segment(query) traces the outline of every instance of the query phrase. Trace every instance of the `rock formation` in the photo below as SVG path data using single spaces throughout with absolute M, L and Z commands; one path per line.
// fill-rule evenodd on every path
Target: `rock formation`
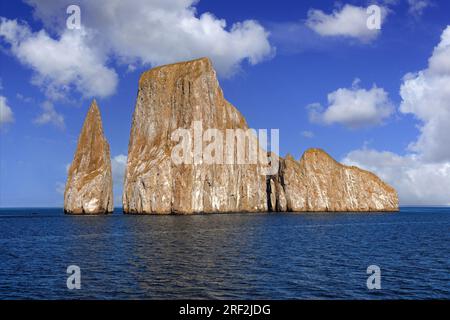
M 373 174 L 353 166 L 346 166 L 337 162 L 321 149 L 309 149 L 303 155 L 299 162 L 295 161 L 292 156 L 288 156 L 284 159 L 280 159 L 279 173 L 268 178 L 268 185 L 270 185 L 271 193 L 269 208 L 279 212 L 288 211 L 298 212 L 307 211 L 349 211 L 353 212 L 370 211 L 398 211 L 398 199 L 396 191 Z
M 73 162 L 70 166 L 64 196 L 64 212 L 71 214 L 102 214 L 112 212 L 113 208 L 112 180 L 110 151 L 108 143 L 104 136 L 100 112 L 95 100 L 91 104 L 82 128 Z
M 140 79 L 130 138 L 123 196 L 124 213 L 148 213 L 153 214 L 184 213 L 260 212 L 272 211 L 393 211 L 398 209 L 397 193 L 373 174 L 354 167 L 343 166 L 335 161 L 323 151 L 315 149 L 307 151 L 298 163 L 291 156 L 281 159 L 277 175 L 265 176 L 263 164 L 234 164 L 206 163 L 202 158 L 195 160 L 196 147 L 189 138 L 174 139 L 173 133 L 182 127 L 195 135 L 195 127 L 200 126 L 203 131 L 212 128 L 220 130 L 231 129 L 248 129 L 246 122 L 238 110 L 225 100 L 211 63 L 207 58 L 158 67 L 143 73 Z M 173 151 L 181 141 L 189 147 L 187 159 L 194 153 L 193 159 L 180 164 L 173 160 Z M 207 145 L 203 140 L 199 147 L 204 149 Z M 237 158 L 238 152 L 233 150 L 233 156 Z
M 210 128 L 221 130 L 230 129 L 248 129 L 246 122 L 238 110 L 225 100 L 214 70 L 209 59 L 203 58 L 197 60 L 173 64 L 155 68 L 143 73 L 139 81 L 139 89 L 133 119 L 129 145 L 127 166 L 123 197 L 124 213 L 202 213 L 225 212 L 250 212 L 267 211 L 267 201 L 265 189 L 266 179 L 260 172 L 261 168 L 256 164 L 205 164 L 202 159 L 193 164 L 175 164 L 171 157 L 172 149 L 179 143 L 172 140 L 172 133 L 179 128 L 192 128 L 196 122 L 202 126 L 203 132 Z

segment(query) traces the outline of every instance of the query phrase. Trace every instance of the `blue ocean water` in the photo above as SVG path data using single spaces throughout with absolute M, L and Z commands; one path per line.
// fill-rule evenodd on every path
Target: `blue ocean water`
M 410 208 L 401 208 L 400 213 L 340 214 L 226 214 L 183 216 L 131 216 L 121 214 L 120 210 L 109 216 L 66 216 L 61 209 L 0 209 L 0 299 L 188 299 L 192 298 L 227 299 L 411 299 L 450 298 L 450 208 Z M 68 276 L 66 272 L 68 265 L 78 265 L 81 270 L 81 290 L 69 290 L 65 284 Z M 369 265 L 378 265 L 381 270 L 381 290 L 369 290 L 366 285 L 367 275 L 366 270 Z

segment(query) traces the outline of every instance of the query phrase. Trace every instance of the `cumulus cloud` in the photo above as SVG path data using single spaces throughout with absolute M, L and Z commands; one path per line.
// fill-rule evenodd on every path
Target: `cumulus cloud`
M 327 99 L 329 104 L 325 109 L 321 104 L 317 103 L 310 104 L 307 108 L 309 111 L 309 117 L 311 122 L 324 124 L 328 125 L 337 123 L 345 126 L 349 128 L 355 128 L 368 127 L 380 124 L 393 113 L 394 109 L 393 105 L 390 100 L 387 92 L 383 89 L 373 85 L 371 89 L 363 89 L 359 87 L 359 79 L 355 79 L 351 88 L 340 88 L 333 92 L 329 93 Z
M 369 28 L 367 24 L 368 18 L 372 15 L 368 12 L 366 7 L 360 7 L 347 4 L 342 7 L 341 9 L 335 10 L 330 14 L 326 14 L 322 10 L 314 9 L 309 10 L 306 25 L 319 34 L 323 36 L 338 36 L 355 38 L 363 42 L 369 42 L 378 36 L 380 30 L 378 29 Z M 385 17 L 386 17 L 387 11 L 384 7 L 380 6 L 382 22 Z
M 427 69 L 406 75 L 400 89 L 402 100 L 400 107 L 400 112 L 414 115 L 421 122 L 419 138 L 409 146 L 408 154 L 400 155 L 390 152 L 382 152 L 365 148 L 350 152 L 342 161 L 348 164 L 355 165 L 375 172 L 398 189 L 401 204 L 450 205 L 450 147 L 450 96 L 450 25 L 441 34 L 441 41 L 435 48 L 429 60 Z
M 384 180 L 393 186 L 398 191 L 401 204 L 406 205 L 450 205 L 450 162 L 441 164 L 433 163 L 423 163 L 417 155 L 411 154 L 403 156 L 390 152 L 382 152 L 370 149 L 363 148 L 349 153 L 342 161 L 349 165 L 355 165 L 378 174 Z
M 114 93 L 118 80 L 116 72 L 105 65 L 104 58 L 96 51 L 90 48 L 88 32 L 81 30 L 65 30 L 59 39 L 54 39 L 44 30 L 37 32 L 32 32 L 28 26 L 15 20 L 0 18 L 0 36 L 10 47 L 11 51 L 21 63 L 31 68 L 34 72 L 32 82 L 44 89 L 47 97 L 53 100 L 57 100 L 64 97 L 67 92 L 73 87 L 82 95 L 86 97 L 104 97 Z
M 50 123 L 60 129 L 65 129 L 65 123 L 63 115 L 62 115 L 56 111 L 52 103 L 48 101 L 47 101 L 42 104 L 42 113 L 32 121 L 36 124 L 41 125 L 42 125 Z
M 82 27 L 79 31 L 66 29 L 66 8 L 72 3 L 66 0 L 46 1 L 29 0 L 35 18 L 44 24 L 45 29 L 35 32 L 26 23 L 0 17 L 0 39 L 6 49 L 24 65 L 33 70 L 31 82 L 41 88 L 46 96 L 46 101 L 42 106 L 42 112 L 33 122 L 37 124 L 52 124 L 62 129 L 65 127 L 64 118 L 54 107 L 54 102 L 68 99 L 74 91 L 86 98 L 95 97 L 99 98 L 109 96 L 115 93 L 118 82 L 118 75 L 112 66 L 108 66 L 108 61 L 113 60 L 118 64 L 126 64 L 130 72 L 140 65 L 157 65 L 209 55 L 219 73 L 226 76 L 233 74 L 244 60 L 252 64 L 258 63 L 275 53 L 268 40 L 268 33 L 257 21 L 247 20 L 227 26 L 225 20 L 217 18 L 210 13 L 198 15 L 195 8 L 197 1 L 191 0 L 133 0 L 127 1 L 111 0 L 107 2 L 82 0 L 77 3 L 81 8 L 81 19 Z M 13 120 L 11 109 L 5 103 L 2 107 L 2 124 Z
M 82 24 L 95 39 L 95 44 L 107 50 L 122 62 L 133 66 L 136 64 L 157 65 L 204 56 L 211 57 L 219 73 L 223 75 L 229 75 L 236 71 L 242 61 L 246 60 L 251 64 L 259 63 L 273 54 L 273 49 L 268 40 L 268 32 L 257 22 L 253 20 L 247 20 L 228 26 L 224 19 L 219 19 L 209 12 L 198 15 L 195 6 L 198 0 L 132 0 L 128 1 L 112 0 L 106 2 L 81 0 L 76 3 L 81 7 Z M 27 0 L 35 9 L 35 15 L 50 27 L 62 28 L 65 24 L 60 15 L 71 2 L 65 0 L 47 1 Z
M 6 125 L 7 123 L 11 123 L 14 122 L 14 116 L 12 111 L 10 107 L 7 103 L 7 101 L 6 97 L 2 96 L 0 96 L 0 127 L 2 127 Z
M 400 112 L 408 114 L 412 114 L 421 122 L 420 129 L 420 134 L 417 140 L 410 145 L 410 150 L 421 154 L 426 161 L 450 161 L 450 118 L 450 26 L 446 27 L 441 36 L 441 41 L 435 48 L 432 55 L 429 60 L 428 68 L 415 73 L 411 73 L 406 75 L 400 89 L 400 93 L 402 100 L 400 107 Z

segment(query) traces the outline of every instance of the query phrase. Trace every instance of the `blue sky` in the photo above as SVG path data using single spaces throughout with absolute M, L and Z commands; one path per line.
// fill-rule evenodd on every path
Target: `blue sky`
M 216 67 L 225 97 L 243 113 L 252 128 L 279 128 L 281 154 L 292 153 L 297 159 L 308 147 L 321 147 L 338 160 L 374 171 L 399 190 L 401 204 L 450 205 L 450 26 L 450 2 L 437 0 L 331 1 L 198 1 L 184 0 L 162 1 L 110 1 L 54 1 L 44 4 L 34 0 L 21 2 L 2 1 L 0 17 L 0 112 L 0 207 L 62 206 L 67 166 L 72 160 L 79 132 L 91 100 L 95 97 L 101 109 L 105 134 L 110 144 L 113 161 L 115 202 L 121 203 L 121 184 L 139 75 L 152 66 L 209 55 Z M 80 4 L 82 30 L 68 30 L 65 23 L 68 16 L 65 11 L 69 4 Z M 374 2 L 378 5 L 383 17 L 380 30 L 368 30 L 366 8 Z

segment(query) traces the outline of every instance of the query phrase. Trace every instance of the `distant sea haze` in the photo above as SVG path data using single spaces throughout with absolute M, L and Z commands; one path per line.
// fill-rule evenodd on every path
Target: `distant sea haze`
M 120 209 L 109 216 L 65 216 L 62 209 L 0 209 L 0 299 L 187 299 L 191 298 L 230 299 L 450 299 L 450 261 L 448 251 L 450 244 L 450 208 L 428 207 L 403 207 L 398 214 L 382 213 L 320 213 L 222 214 L 178 216 L 172 215 L 123 215 Z M 374 265 L 380 268 L 381 289 L 367 289 L 368 267 Z M 80 289 L 67 289 L 68 266 L 77 266 L 81 270 Z

